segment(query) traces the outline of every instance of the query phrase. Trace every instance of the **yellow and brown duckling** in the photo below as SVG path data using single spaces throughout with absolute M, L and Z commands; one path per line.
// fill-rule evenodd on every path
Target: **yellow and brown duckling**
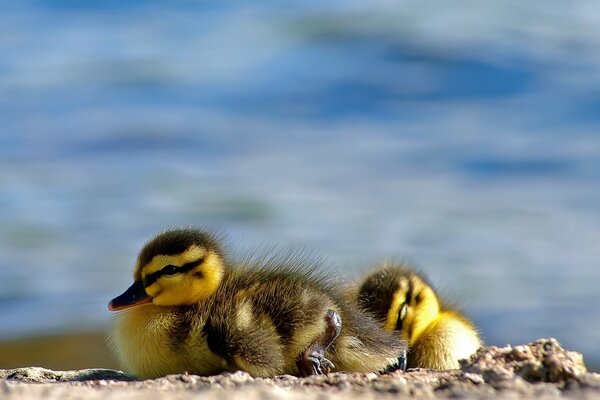
M 386 369 L 405 353 L 406 345 L 400 337 L 381 328 L 378 323 L 349 301 L 349 290 L 318 271 L 323 265 L 308 258 L 285 256 L 256 257 L 234 265 L 226 256 L 217 237 L 199 229 L 175 229 L 161 233 L 145 245 L 138 257 L 132 286 L 109 303 L 109 309 L 119 312 L 109 339 L 124 369 L 142 378 L 149 378 L 184 372 L 206 375 L 227 371 L 244 370 L 255 376 L 267 377 L 282 374 L 308 375 L 337 371 L 374 372 Z
M 458 311 L 448 308 L 440 299 L 433 287 L 420 273 L 401 265 L 384 265 L 366 277 L 359 286 L 357 299 L 359 306 L 376 317 L 387 331 L 400 331 L 400 336 L 406 340 L 409 346 L 407 359 L 409 368 L 452 369 L 459 368 L 458 360 L 467 358 L 474 353 L 482 344 L 478 330 L 470 320 Z

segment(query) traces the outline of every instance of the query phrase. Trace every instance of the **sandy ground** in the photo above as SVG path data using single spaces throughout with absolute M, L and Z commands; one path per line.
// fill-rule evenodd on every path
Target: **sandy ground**
M 0 370 L 0 399 L 28 399 L 32 398 L 59 399 L 126 399 L 131 400 L 161 397 L 169 399 L 270 399 L 274 398 L 291 399 L 343 399 L 352 398 L 361 400 L 391 398 L 456 398 L 477 399 L 497 397 L 542 399 L 549 398 L 600 398 L 600 374 L 588 373 L 581 354 L 564 350 L 555 339 L 542 339 L 528 345 L 498 348 L 493 346 L 481 349 L 471 359 L 464 362 L 459 370 L 437 371 L 418 369 L 381 375 L 336 373 L 325 376 L 315 376 L 300 378 L 285 375 L 269 379 L 256 379 L 243 372 L 206 377 L 190 375 L 173 375 L 158 379 L 141 381 L 119 371 L 107 369 L 92 369 L 69 371 L 56 371 L 35 367 Z

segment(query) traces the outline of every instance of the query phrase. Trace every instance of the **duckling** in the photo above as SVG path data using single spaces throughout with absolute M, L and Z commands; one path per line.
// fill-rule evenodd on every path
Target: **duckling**
M 405 353 L 406 345 L 400 337 L 381 328 L 377 322 L 348 300 L 350 289 L 323 273 L 323 264 L 307 257 L 288 255 L 253 256 L 237 262 L 230 261 L 222 247 L 220 237 L 196 228 L 166 230 L 147 242 L 138 256 L 134 274 L 134 283 L 123 293 L 110 301 L 108 310 L 119 311 L 109 341 L 124 369 L 141 378 L 152 378 L 185 371 L 203 376 L 228 371 L 244 370 L 256 377 L 269 377 L 280 374 L 309 375 L 336 371 L 375 372 L 386 369 Z
M 400 335 L 407 341 L 409 346 L 407 363 L 409 368 L 450 369 L 459 368 L 459 360 L 467 358 L 474 353 L 482 344 L 479 332 L 473 323 L 461 313 L 448 307 L 442 303 L 437 293 L 423 275 L 402 265 L 385 265 L 366 277 L 359 286 L 357 302 L 366 311 L 372 313 L 388 331 L 400 331 Z

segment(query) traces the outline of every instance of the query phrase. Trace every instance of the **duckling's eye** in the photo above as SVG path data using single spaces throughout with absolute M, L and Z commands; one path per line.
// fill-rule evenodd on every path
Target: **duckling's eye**
M 407 303 L 405 301 L 402 306 L 399 312 L 399 318 L 400 320 L 404 320 L 405 319 L 407 315 L 408 307 Z
M 173 275 L 179 272 L 179 268 L 173 265 L 167 265 L 161 269 L 161 275 Z
M 415 301 L 416 303 L 420 303 L 422 299 L 422 298 L 421 294 L 417 294 L 415 297 Z
M 402 330 L 403 326 L 404 319 L 406 318 L 408 307 L 407 303 L 405 301 L 401 307 L 398 313 L 398 316 L 396 324 L 396 330 Z

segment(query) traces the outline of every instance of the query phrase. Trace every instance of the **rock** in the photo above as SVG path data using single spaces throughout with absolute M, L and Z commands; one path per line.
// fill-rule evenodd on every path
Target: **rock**
M 326 376 L 314 376 L 303 378 L 285 375 L 270 379 L 254 378 L 245 372 L 227 373 L 205 377 L 187 374 L 172 375 L 157 379 L 141 381 L 132 376 L 119 371 L 104 369 L 90 369 L 75 371 L 54 371 L 37 367 L 0 370 L 0 398 L 7 399 L 101 399 L 108 397 L 113 399 L 133 400 L 153 398 L 159 395 L 170 400 L 194 398 L 211 399 L 227 398 L 244 400 L 267 399 L 314 399 L 325 400 L 358 399 L 437 398 L 490 399 L 499 396 L 510 398 L 551 398 L 600 396 L 600 374 L 587 372 L 581 354 L 564 350 L 555 339 L 541 339 L 529 345 L 499 348 L 494 346 L 481 349 L 468 360 L 461 361 L 461 370 L 440 371 L 415 369 L 404 372 L 398 371 L 386 374 L 333 373 Z
M 467 360 L 462 360 L 461 371 L 478 374 L 482 376 L 486 382 L 495 382 L 514 378 L 516 376 L 520 377 L 529 382 L 545 382 L 562 383 L 570 379 L 575 379 L 587 373 L 587 369 L 583 361 L 583 357 L 580 353 L 564 350 L 555 338 L 541 339 L 526 346 L 508 346 L 501 348 L 493 346 L 481 349 Z
M 32 383 L 65 382 L 89 381 L 94 380 L 111 380 L 132 381 L 137 379 L 133 376 L 129 375 L 122 372 L 108 369 L 88 369 L 73 371 L 55 371 L 38 367 L 29 367 L 27 368 L 21 368 L 5 370 L 0 370 L 0 379 L 4 379 Z

